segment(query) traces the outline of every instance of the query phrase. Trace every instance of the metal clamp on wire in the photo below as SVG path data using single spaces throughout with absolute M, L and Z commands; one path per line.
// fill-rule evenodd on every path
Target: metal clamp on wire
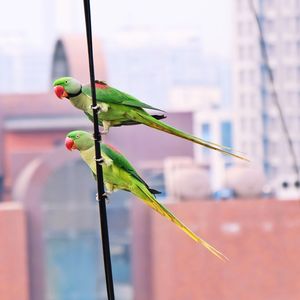
M 99 199 L 98 192 L 96 195 L 96 200 L 99 202 L 103 200 L 107 201 L 108 200 L 108 196 L 106 192 L 104 192 Z
M 95 106 L 94 107 L 92 103 L 90 107 L 90 108 L 95 111 L 97 112 L 95 113 L 99 113 L 101 110 L 100 106 L 98 104 Z
M 97 163 L 101 165 L 104 161 L 103 157 L 99 158 L 94 157 L 94 158 L 96 162 Z

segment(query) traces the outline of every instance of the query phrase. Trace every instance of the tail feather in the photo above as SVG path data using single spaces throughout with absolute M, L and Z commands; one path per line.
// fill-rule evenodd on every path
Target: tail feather
M 175 224 L 188 235 L 194 240 L 199 243 L 203 246 L 209 251 L 223 261 L 229 260 L 228 259 L 228 258 L 215 248 L 204 240 L 199 237 L 194 233 L 170 212 L 167 208 L 157 201 L 147 188 L 141 185 L 136 185 L 134 189 L 132 191 L 136 196 L 142 200 L 149 206 L 157 212 Z
M 130 113 L 129 118 L 133 119 L 133 120 L 144 124 L 148 126 L 168 133 L 182 138 L 196 143 L 206 147 L 220 152 L 224 154 L 238 158 L 243 160 L 248 161 L 248 159 L 244 157 L 228 151 L 225 149 L 230 149 L 227 147 L 225 147 L 199 138 L 179 130 L 156 119 L 152 117 L 152 116 L 141 110 L 141 111 L 136 110 L 132 110 Z

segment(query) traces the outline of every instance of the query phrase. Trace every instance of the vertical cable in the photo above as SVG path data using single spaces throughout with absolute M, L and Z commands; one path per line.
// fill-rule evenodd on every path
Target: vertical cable
M 98 118 L 99 107 L 98 107 L 96 99 L 95 78 L 93 56 L 92 31 L 91 19 L 90 6 L 90 0 L 83 0 L 84 4 L 85 19 L 86 27 L 86 31 L 88 51 L 89 64 L 90 76 L 90 80 L 92 95 L 92 102 L 94 130 L 95 148 L 96 165 L 97 183 L 97 187 L 99 204 L 100 226 L 102 241 L 102 245 L 104 265 L 108 300 L 115 300 L 114 291 L 112 271 L 109 239 L 107 219 L 106 206 L 106 199 L 101 162 L 102 162 L 100 143 L 101 143 L 101 135 L 99 131 Z

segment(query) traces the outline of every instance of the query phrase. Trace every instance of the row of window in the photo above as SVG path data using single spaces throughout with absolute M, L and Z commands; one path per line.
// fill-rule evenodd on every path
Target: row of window
M 275 81 L 279 79 L 281 83 L 285 83 L 290 85 L 290 83 L 296 83 L 298 84 L 300 80 L 300 66 L 289 65 L 287 66 L 274 67 L 273 66 L 272 71 Z M 254 69 L 241 69 L 238 73 L 238 80 L 239 84 L 253 85 L 258 83 L 258 77 L 261 75 Z M 266 68 L 262 68 L 261 71 L 262 71 L 262 75 L 267 82 L 269 80 L 269 76 L 268 72 Z M 287 95 L 290 97 L 291 95 L 292 94 Z
M 241 70 L 240 69 L 238 76 L 238 80 L 240 84 L 248 84 L 253 85 L 257 83 L 258 81 L 258 74 L 255 69 L 251 69 L 243 70 L 245 69 Z
M 244 109 L 245 108 L 253 108 L 257 107 L 257 99 L 258 99 L 255 94 L 251 92 L 249 93 L 242 93 L 244 92 L 240 93 L 238 103 L 239 101 L 239 106 Z
M 267 151 L 269 163 L 282 165 L 280 158 L 283 154 L 287 154 L 289 153 L 287 149 L 286 148 L 282 149 L 282 143 L 274 142 L 268 140 L 265 151 Z M 262 144 L 256 141 L 245 140 L 241 142 L 241 147 L 240 151 L 241 151 L 252 157 L 257 159 L 257 155 L 262 155 L 261 150 L 262 152 Z M 296 153 L 300 153 L 300 143 L 295 141 L 294 145 L 296 152 Z M 287 168 L 288 170 L 292 163 L 292 159 L 290 157 L 286 162 L 287 163 L 286 170 Z
M 285 146 L 283 144 L 281 140 L 281 142 L 277 142 L 269 141 L 268 144 L 268 148 L 267 150 L 269 154 L 270 160 L 273 164 L 281 165 L 282 163 L 281 159 L 280 158 L 285 156 L 285 155 L 289 153 L 290 150 Z M 300 150 L 300 143 L 296 141 L 293 141 L 293 145 L 295 150 L 296 155 L 300 158 L 299 156 Z M 291 164 L 293 160 L 292 159 L 289 155 L 286 159 L 287 166 Z
M 291 16 L 279 18 L 277 17 L 273 19 L 274 18 L 265 17 L 261 18 L 261 24 L 263 29 L 266 34 L 278 32 L 278 30 L 283 29 L 285 33 L 296 33 L 299 31 L 300 25 L 300 15 L 295 15 L 297 16 Z
M 279 95 L 279 100 L 285 104 L 285 107 L 287 111 L 300 109 L 300 91 L 291 91 L 287 90 L 289 91 L 285 91 Z M 241 92 L 238 99 L 238 103 L 241 108 L 255 108 L 261 101 L 254 92 Z M 275 101 L 274 97 L 275 96 L 270 93 L 266 93 L 264 98 L 266 101 L 267 107 L 268 109 L 272 109 L 274 105 L 274 101 Z
M 266 46 L 268 55 L 271 60 L 274 58 L 279 56 L 288 59 L 292 57 L 293 58 L 298 58 L 300 55 L 300 40 L 294 41 L 289 40 L 284 42 L 280 41 L 276 43 L 272 43 L 268 42 Z M 239 60 L 245 61 L 249 60 L 253 60 L 260 55 L 260 49 L 258 46 L 258 40 L 257 43 L 253 44 L 249 44 L 239 45 L 238 48 L 238 56 Z
M 240 121 L 240 128 L 239 128 L 241 132 L 248 132 L 257 133 L 259 128 L 260 122 L 259 118 L 255 117 L 249 117 L 245 118 L 241 118 Z
M 243 133 L 249 133 L 257 135 L 263 130 L 262 128 L 263 124 L 262 123 L 262 119 L 259 115 L 255 117 L 244 117 L 239 120 L 239 131 Z M 282 124 L 279 116 L 276 117 L 272 116 L 268 116 L 265 120 L 265 130 L 270 133 L 270 136 L 274 137 L 282 134 Z M 291 138 L 296 141 L 300 141 L 297 135 L 300 129 L 300 116 L 290 116 L 286 119 L 287 125 L 290 131 Z
M 246 140 L 241 143 L 241 149 L 238 150 L 240 151 L 247 154 L 248 157 L 257 158 L 257 156 L 260 152 L 260 150 L 261 144 L 258 144 L 257 142 Z
M 238 56 L 239 60 L 243 60 L 241 61 L 248 60 L 254 60 L 257 55 L 258 49 L 256 46 L 252 45 L 240 45 L 238 48 Z

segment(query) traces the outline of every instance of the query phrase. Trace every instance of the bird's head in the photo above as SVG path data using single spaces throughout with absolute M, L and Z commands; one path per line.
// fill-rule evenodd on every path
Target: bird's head
M 54 90 L 54 91 L 57 97 L 61 99 L 66 98 L 73 97 L 79 94 L 81 91 L 82 86 L 80 82 L 77 80 L 71 77 L 62 77 L 57 79 L 53 82 Z
M 67 149 L 71 151 L 76 149 L 80 151 L 83 151 L 88 149 L 94 146 L 94 140 L 92 135 L 85 131 L 78 130 L 68 133 L 65 139 L 65 145 Z

